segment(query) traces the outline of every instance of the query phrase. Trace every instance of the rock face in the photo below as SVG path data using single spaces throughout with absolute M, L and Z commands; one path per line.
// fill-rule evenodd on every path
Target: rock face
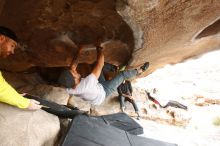
M 0 102 L 0 132 L 1 130 L 0 136 L 1 146 L 12 146 L 16 145 L 29 146 L 53 146 L 58 144 L 62 133 L 60 131 L 62 127 L 60 127 L 61 123 L 58 117 L 41 110 L 36 111 L 22 110 Z M 69 94 L 67 93 L 65 89 L 48 85 L 45 84 L 40 77 L 36 74 L 29 74 L 7 73 L 3 72 L 4 76 L 9 83 L 21 93 L 29 93 L 63 105 L 67 104 L 69 98 Z
M 4 104 L 0 103 L 0 130 L 1 128 L 0 136 L 1 146 L 13 146 L 17 145 L 28 146 L 39 146 L 41 145 L 54 146 L 58 137 L 59 132 L 60 128 L 60 123 L 58 117 L 55 116 L 47 113 L 46 112 L 41 110 L 37 111 L 27 111 L 23 110 Z
M 15 30 L 23 43 L 24 48 L 18 51 L 12 56 L 5 60 L 0 60 L 0 68 L 13 71 L 23 71 L 35 66 L 46 67 L 68 66 L 72 58 L 76 52 L 76 45 L 80 43 L 90 44 L 95 43 L 98 39 L 106 44 L 105 54 L 107 62 L 117 65 L 123 64 L 129 61 L 130 67 L 134 67 L 148 61 L 152 64 L 147 74 L 160 67 L 168 63 L 176 63 L 196 55 L 216 49 L 220 44 L 219 37 L 219 28 L 220 4 L 218 0 L 209 0 L 205 1 L 195 0 L 177 0 L 173 1 L 165 0 L 114 0 L 86 0 L 82 1 L 78 0 L 40 0 L 36 1 L 32 0 L 27 1 L 23 0 L 22 1 L 2 0 L 0 3 L 0 21 L 1 25 L 5 25 Z M 93 47 L 83 51 L 81 58 L 81 62 L 92 63 L 95 59 L 96 54 Z M 54 44 L 58 44 L 62 47 L 54 47 Z
M 70 63 L 77 50 L 76 45 L 81 44 L 93 44 L 99 41 L 105 43 L 106 49 L 105 51 L 106 61 L 118 65 L 127 62 L 131 55 L 134 45 L 132 31 L 119 14 L 115 11 L 116 6 L 114 1 L 110 0 L 103 1 L 99 0 L 88 0 L 84 1 L 76 0 L 72 1 L 68 0 L 43 0 L 37 1 L 31 0 L 29 1 L 8 1 L 2 2 L 2 11 L 0 17 L 1 18 L 0 23 L 13 29 L 18 35 L 24 43 L 23 48 L 17 52 L 18 53 L 5 61 L 1 60 L 1 68 L 4 68 L 8 70 L 21 71 L 34 66 L 49 67 L 68 66 Z M 81 61 L 91 63 L 96 59 L 96 53 L 93 48 L 88 48 L 82 55 Z M 54 47 L 54 44 L 59 44 L 59 47 Z
M 126 3 L 118 3 L 118 11 L 135 32 L 138 32 L 135 37 L 136 46 L 137 45 L 132 55 L 132 59 L 130 60 L 130 64 L 134 66 L 143 63 L 145 59 L 152 63 L 149 72 L 168 63 L 176 63 L 181 61 L 187 58 L 215 49 L 219 46 L 219 23 L 214 24 L 216 29 L 212 28 L 212 24 L 219 20 L 220 12 L 220 3 L 216 0 L 212 1 L 184 0 L 168 1 L 170 0 L 153 0 L 149 1 L 143 0 L 135 1 L 137 0 L 127 0 Z M 205 33 L 202 31 L 208 28 L 206 27 L 210 28 L 209 32 L 206 38 L 197 38 L 198 35 Z M 142 37 L 143 41 L 141 42 L 139 41 L 141 33 L 140 29 L 143 32 Z

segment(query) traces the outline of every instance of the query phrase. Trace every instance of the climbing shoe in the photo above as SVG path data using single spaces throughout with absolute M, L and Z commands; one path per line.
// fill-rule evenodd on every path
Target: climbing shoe
M 149 62 L 145 62 L 147 63 L 143 63 L 145 64 L 139 68 L 142 69 L 143 72 L 147 70 L 149 66 Z
M 119 68 L 119 72 L 125 71 L 126 67 L 126 65 L 123 65 L 125 66 L 122 66 Z

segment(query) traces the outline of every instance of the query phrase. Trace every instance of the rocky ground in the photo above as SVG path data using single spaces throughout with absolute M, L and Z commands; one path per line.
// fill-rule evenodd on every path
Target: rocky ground
M 169 100 L 176 100 L 188 106 L 188 110 L 184 112 L 177 112 L 174 114 L 179 114 L 184 117 L 186 117 L 182 119 L 188 119 L 188 121 L 182 122 L 183 124 L 180 126 L 173 126 L 177 124 L 164 124 L 162 116 L 159 120 L 142 120 L 138 121 L 144 128 L 144 132 L 143 136 L 149 137 L 161 140 L 178 144 L 180 146 L 220 146 L 220 105 L 219 107 L 220 99 L 220 67 L 219 63 L 220 59 L 220 51 L 214 51 L 190 60 L 174 65 L 168 65 L 163 68 L 156 70 L 155 72 L 144 78 L 137 80 L 134 86 L 139 89 L 146 90 L 152 93 L 153 89 L 157 90 L 156 94 L 152 94 L 162 103 L 165 103 Z

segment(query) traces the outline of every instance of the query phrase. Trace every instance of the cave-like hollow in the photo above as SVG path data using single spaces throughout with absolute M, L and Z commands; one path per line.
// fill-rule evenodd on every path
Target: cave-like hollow
M 204 37 L 212 36 L 217 34 L 220 33 L 220 19 L 217 20 L 213 23 L 210 25 L 209 25 L 200 32 L 196 37 L 196 39 L 200 39 Z
M 116 1 L 108 0 L 58 0 L 37 0 L 39 1 L 31 0 L 27 1 L 23 0 L 20 1 L 4 0 L 1 2 L 0 13 L 0 21 L 1 25 L 6 26 L 14 30 L 17 34 L 22 45 L 22 48 L 16 50 L 15 54 L 6 59 L 0 59 L 0 68 L 9 71 L 18 72 L 22 72 L 30 70 L 34 70 L 39 73 L 50 82 L 52 82 L 62 68 L 68 67 L 72 59 L 76 54 L 79 44 L 90 46 L 85 48 L 80 56 L 80 70 L 84 76 L 84 74 L 88 73 L 88 64 L 92 64 L 96 59 L 96 50 L 92 46 L 99 41 L 104 44 L 105 61 L 117 66 L 122 65 L 127 63 L 131 57 L 134 47 L 134 38 L 132 29 L 129 26 L 118 13 L 116 10 Z M 62 47 L 54 47 L 57 43 Z

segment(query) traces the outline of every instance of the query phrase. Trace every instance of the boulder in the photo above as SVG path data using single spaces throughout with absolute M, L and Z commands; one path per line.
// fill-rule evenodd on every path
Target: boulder
M 44 145 L 49 146 L 54 146 L 57 140 L 60 129 L 60 123 L 58 117 L 57 117 L 46 112 L 42 110 L 35 111 L 31 111 L 19 109 L 6 104 L 0 103 L 0 136 L 1 146 L 40 146 Z

